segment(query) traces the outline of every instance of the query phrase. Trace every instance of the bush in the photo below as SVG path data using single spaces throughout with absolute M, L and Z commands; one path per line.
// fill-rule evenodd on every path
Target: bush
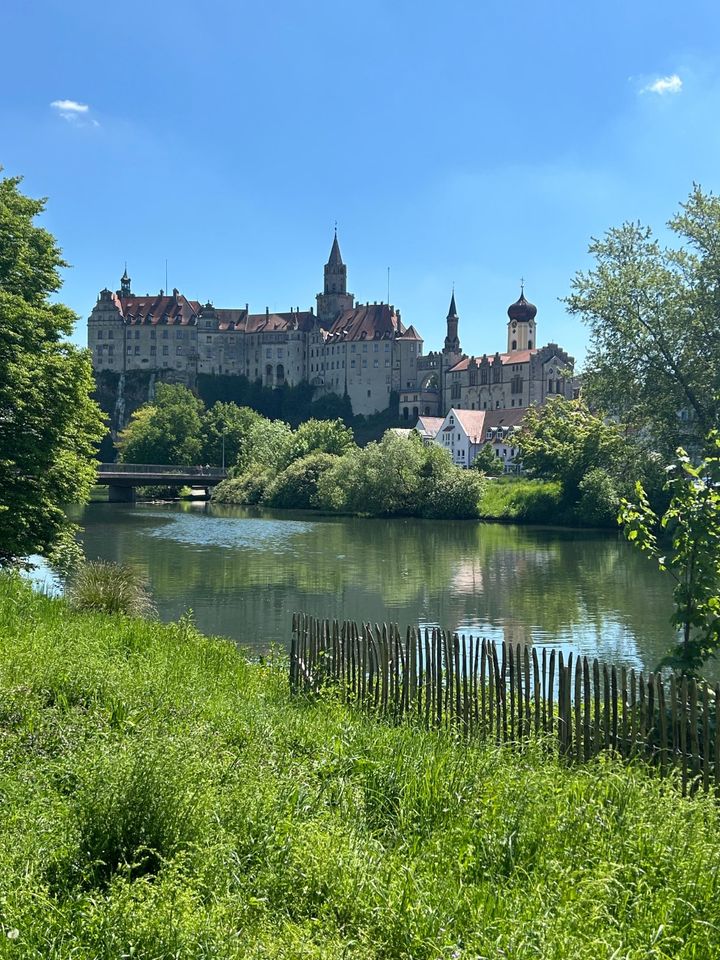
M 248 505 L 260 504 L 264 502 L 266 491 L 273 479 L 273 474 L 271 469 L 250 469 L 239 477 L 226 480 L 217 485 L 212 494 L 212 500 L 221 503 Z
M 70 578 L 66 587 L 66 595 L 71 605 L 75 610 L 97 612 L 109 614 L 122 614 L 134 617 L 148 617 L 154 613 L 155 609 L 143 578 L 129 566 L 100 561 L 83 563 Z
M 614 479 L 603 468 L 594 468 L 585 475 L 579 485 L 579 499 L 575 509 L 579 521 L 591 525 L 616 527 L 620 500 Z
M 265 494 L 264 502 L 271 506 L 283 508 L 311 509 L 319 507 L 318 492 L 318 481 L 323 474 L 334 466 L 338 458 L 332 454 L 316 452 L 293 462 L 270 483 Z

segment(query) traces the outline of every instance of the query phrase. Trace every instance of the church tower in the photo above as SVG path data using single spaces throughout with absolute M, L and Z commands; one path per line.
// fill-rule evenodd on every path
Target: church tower
M 535 348 L 537 343 L 535 318 L 537 313 L 537 307 L 526 299 L 524 293 L 524 287 L 521 283 L 521 294 L 518 300 L 509 307 L 507 311 L 509 319 L 508 326 L 507 352 L 511 353 Z
M 324 268 L 324 291 L 316 297 L 318 318 L 321 324 L 328 325 L 332 323 L 339 314 L 354 307 L 354 295 L 347 292 L 347 267 L 343 262 L 337 237 L 337 229 L 334 238 L 328 261 Z

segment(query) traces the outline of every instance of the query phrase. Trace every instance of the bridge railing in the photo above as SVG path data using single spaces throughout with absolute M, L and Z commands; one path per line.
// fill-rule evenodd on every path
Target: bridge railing
M 192 466 L 148 464 L 114 463 L 100 463 L 97 468 L 97 472 L 101 475 L 105 474 L 116 475 L 120 474 L 131 475 L 148 475 L 174 477 L 223 478 L 227 476 L 227 471 L 215 466 Z

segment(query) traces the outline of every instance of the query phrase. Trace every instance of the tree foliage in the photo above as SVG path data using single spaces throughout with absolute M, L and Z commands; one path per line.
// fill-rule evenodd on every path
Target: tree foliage
M 181 465 L 198 464 L 202 448 L 201 431 L 204 405 L 191 391 L 182 385 L 161 383 L 157 385 L 155 401 L 145 405 L 134 412 L 128 425 L 119 437 L 118 444 L 121 460 L 127 463 Z
M 472 463 L 471 468 L 483 474 L 490 476 L 500 476 L 504 471 L 504 465 L 502 459 L 498 456 L 490 443 L 486 443 L 481 446 L 480 450 Z
M 66 265 L 52 235 L 33 223 L 45 208 L 45 201 L 32 199 L 19 192 L 20 178 L 0 178 L 0 565 L 34 553 L 49 553 L 71 529 L 61 505 L 86 500 L 95 478 L 94 454 L 104 431 L 101 411 L 91 399 L 93 380 L 89 355 L 66 341 L 77 319 L 67 307 L 48 300 L 61 286 L 60 269 Z
M 231 466 L 237 462 L 251 428 L 262 419 L 261 415 L 247 407 L 240 407 L 233 403 L 216 402 L 204 415 L 201 423 L 202 443 L 201 462 L 215 466 Z
M 668 456 L 683 439 L 696 442 L 718 424 L 720 396 L 720 198 L 705 193 L 696 185 L 681 210 L 667 225 L 680 241 L 680 246 L 663 247 L 649 228 L 630 222 L 609 231 L 602 240 L 593 240 L 588 251 L 595 257 L 595 267 L 574 277 L 572 295 L 565 300 L 570 312 L 581 317 L 592 331 L 583 383 L 585 395 L 591 403 L 620 417 L 626 424 L 637 429 L 648 428 L 659 449 Z
M 708 658 L 715 654 L 720 644 L 720 439 L 715 431 L 708 439 L 709 455 L 696 466 L 681 447 L 677 451 L 678 463 L 669 468 L 668 488 L 672 492 L 669 506 L 661 518 L 652 508 L 642 483 L 637 483 L 635 503 L 623 500 L 619 517 L 629 541 L 658 563 L 660 569 L 668 572 L 674 581 L 673 595 L 675 607 L 672 623 L 681 632 L 681 639 L 663 663 L 685 673 L 696 674 Z M 658 536 L 658 526 L 663 536 Z
M 568 400 L 559 396 L 548 400 L 546 404 L 529 408 L 524 419 L 524 427 L 518 436 L 521 463 L 528 475 L 561 482 L 567 501 L 574 502 L 578 499 L 582 480 L 591 469 L 612 467 L 623 451 L 623 435 L 616 425 L 607 423 L 600 417 L 593 414 L 582 400 Z

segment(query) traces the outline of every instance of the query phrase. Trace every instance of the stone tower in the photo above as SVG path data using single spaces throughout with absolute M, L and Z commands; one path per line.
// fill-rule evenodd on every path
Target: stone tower
M 458 334 L 458 326 L 459 318 L 457 313 L 454 294 L 453 290 L 448 314 L 446 319 L 447 323 L 447 334 L 444 343 L 444 353 L 461 355 L 460 344 Z
M 337 229 L 334 238 L 328 261 L 324 268 L 324 292 L 317 295 L 317 313 L 320 323 L 324 325 L 332 323 L 339 314 L 354 307 L 354 295 L 347 292 L 347 267 L 343 262 L 337 237 Z
M 508 308 L 507 313 L 509 318 L 508 327 L 507 353 L 532 349 L 536 347 L 536 326 L 535 319 L 537 312 L 537 307 L 526 299 L 524 295 L 524 288 L 521 284 L 521 294 L 518 300 Z

